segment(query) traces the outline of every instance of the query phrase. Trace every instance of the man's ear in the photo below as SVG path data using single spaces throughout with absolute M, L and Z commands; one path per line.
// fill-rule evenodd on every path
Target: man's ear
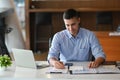
M 79 24 L 80 22 L 80 18 L 78 18 Z
M 80 18 L 78 18 L 78 19 L 80 23 Z

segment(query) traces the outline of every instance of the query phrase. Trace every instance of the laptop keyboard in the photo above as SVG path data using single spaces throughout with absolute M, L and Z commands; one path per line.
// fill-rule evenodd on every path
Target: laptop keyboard
M 49 67 L 49 65 L 47 64 L 36 64 L 38 70 L 39 69 Z

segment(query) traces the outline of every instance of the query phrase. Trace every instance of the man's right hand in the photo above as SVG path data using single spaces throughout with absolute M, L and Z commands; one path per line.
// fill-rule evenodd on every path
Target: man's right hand
M 49 60 L 51 65 L 56 68 L 59 69 L 64 69 L 65 67 L 63 63 L 63 62 L 56 60 L 58 59 L 52 58 Z

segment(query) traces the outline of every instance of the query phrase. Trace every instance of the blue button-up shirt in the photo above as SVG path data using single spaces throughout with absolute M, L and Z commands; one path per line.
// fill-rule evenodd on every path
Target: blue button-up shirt
M 48 60 L 53 57 L 57 59 L 61 59 L 59 60 L 65 62 L 70 61 L 89 61 L 91 57 L 91 55 L 92 55 L 96 58 L 101 57 L 105 58 L 105 55 L 101 46 L 99 43 L 98 39 L 96 37 L 93 32 L 90 31 L 86 29 L 82 28 L 80 28 L 78 33 L 76 37 L 73 37 L 69 32 L 67 29 L 56 33 L 53 38 L 51 46 L 49 50 L 48 59 Z M 91 51 L 92 54 L 90 54 Z

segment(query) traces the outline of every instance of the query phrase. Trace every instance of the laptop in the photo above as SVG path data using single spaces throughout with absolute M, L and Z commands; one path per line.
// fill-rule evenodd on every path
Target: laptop
M 33 52 L 31 50 L 19 49 L 13 48 L 12 50 L 14 59 L 15 61 L 16 66 L 29 68 L 38 69 L 44 68 L 50 66 L 47 64 L 41 64 L 41 65 L 36 63 L 34 57 Z

